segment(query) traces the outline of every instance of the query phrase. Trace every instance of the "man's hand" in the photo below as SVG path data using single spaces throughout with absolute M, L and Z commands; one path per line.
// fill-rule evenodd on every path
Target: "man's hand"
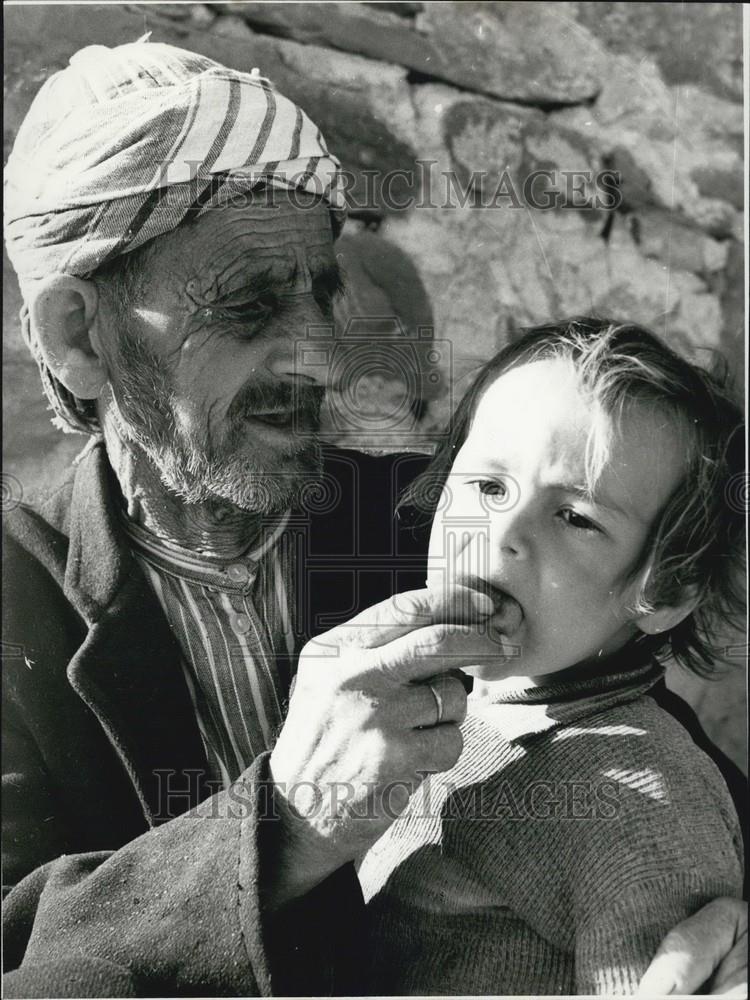
M 710 995 L 741 998 L 747 998 L 747 965 L 748 951 L 747 904 L 737 899 L 719 898 L 709 903 L 671 931 L 662 943 L 640 984 L 638 995 L 649 997 L 668 994 L 693 994 L 705 987 Z
M 494 610 L 489 596 L 458 586 L 449 594 L 422 590 L 396 595 L 307 644 L 302 652 L 288 716 L 270 760 L 285 838 L 268 901 L 272 907 L 307 891 L 345 863 L 364 853 L 399 815 L 426 774 L 451 769 L 463 750 L 459 726 L 466 714 L 466 691 L 455 672 L 460 667 L 507 658 L 500 636 L 479 626 Z

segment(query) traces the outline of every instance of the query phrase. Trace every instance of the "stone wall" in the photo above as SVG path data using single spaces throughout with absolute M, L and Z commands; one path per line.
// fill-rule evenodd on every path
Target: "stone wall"
M 728 4 L 613 3 L 407 3 L 366 4 L 128 4 L 12 7 L 5 10 L 6 87 L 5 156 L 38 85 L 83 44 L 131 42 L 149 30 L 153 41 L 168 41 L 248 71 L 256 66 L 316 121 L 347 172 L 352 217 L 338 247 L 350 289 L 338 312 L 336 333 L 357 384 L 331 401 L 327 430 L 332 440 L 373 449 L 426 448 L 434 441 L 471 373 L 521 325 L 589 311 L 645 322 L 687 356 L 708 363 L 717 349 L 725 355 L 739 387 L 744 384 L 743 228 L 741 7 Z M 6 260 L 4 274 L 5 453 L 4 504 L 12 503 L 23 489 L 66 466 L 83 441 L 54 432 L 17 324 L 18 290 Z M 727 674 L 718 682 L 706 683 L 674 670 L 671 683 L 697 707 L 709 734 L 745 767 L 745 636 L 727 636 Z

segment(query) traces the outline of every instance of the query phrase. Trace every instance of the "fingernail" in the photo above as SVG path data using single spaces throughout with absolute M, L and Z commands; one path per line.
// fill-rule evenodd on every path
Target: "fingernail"
M 661 970 L 657 967 L 650 967 L 644 975 L 635 993 L 635 996 L 644 998 L 656 996 L 666 996 L 674 993 L 676 984 L 672 973 L 668 970 Z
M 474 592 L 472 595 L 472 601 L 475 611 L 480 614 L 487 616 L 494 612 L 494 602 L 490 596 L 484 593 L 478 592 Z
M 474 678 L 466 674 L 461 669 L 456 669 L 450 672 L 450 676 L 456 677 L 461 683 L 467 695 L 472 692 L 474 684 Z

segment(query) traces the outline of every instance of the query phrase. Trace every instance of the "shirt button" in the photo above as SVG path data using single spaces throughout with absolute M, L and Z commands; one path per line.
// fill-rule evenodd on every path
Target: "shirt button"
M 245 634 L 251 629 L 251 623 L 249 617 L 243 614 L 237 614 L 232 616 L 232 620 L 231 624 L 234 632 L 241 635 Z
M 249 574 L 247 567 L 244 565 L 239 563 L 230 565 L 227 569 L 227 574 L 233 582 L 241 583 L 247 581 Z

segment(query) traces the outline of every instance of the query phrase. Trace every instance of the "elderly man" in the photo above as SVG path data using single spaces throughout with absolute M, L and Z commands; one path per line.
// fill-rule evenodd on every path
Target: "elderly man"
M 417 589 L 403 599 L 387 599 L 393 587 L 419 587 L 425 576 L 421 538 L 405 528 L 394 537 L 390 524 L 394 497 L 420 465 L 321 452 L 316 434 L 327 371 L 294 350 L 308 327 L 329 321 L 340 280 L 333 242 L 343 222 L 338 166 L 312 121 L 258 75 L 233 72 L 193 53 L 145 42 L 84 49 L 44 85 L 20 130 L 7 170 L 6 241 L 25 299 L 23 327 L 59 425 L 93 435 L 67 480 L 8 516 L 6 638 L 24 654 L 5 668 L 5 879 L 15 886 L 5 906 L 7 995 L 230 995 L 361 991 L 356 979 L 362 901 L 350 862 L 377 839 L 426 772 L 449 768 L 459 755 L 466 693 L 454 670 L 482 653 L 480 630 L 458 636 L 450 624 L 477 622 L 493 610 L 488 598 L 470 591 L 442 598 Z M 742 912 L 718 900 L 678 929 L 683 967 L 665 952 L 650 971 L 652 987 L 669 975 L 678 991 L 697 987 L 731 950 L 719 971 L 720 986 L 733 983 Z M 339 622 L 377 599 L 381 604 L 302 649 L 293 697 L 284 720 L 293 665 L 306 638 L 321 630 L 320 612 Z M 381 570 L 368 574 L 351 542 L 366 504 L 367 544 Z M 335 500 L 316 513 L 304 495 L 322 476 Z M 418 656 L 420 641 L 442 629 L 444 656 Z M 314 585 L 316 567 L 331 571 Z

